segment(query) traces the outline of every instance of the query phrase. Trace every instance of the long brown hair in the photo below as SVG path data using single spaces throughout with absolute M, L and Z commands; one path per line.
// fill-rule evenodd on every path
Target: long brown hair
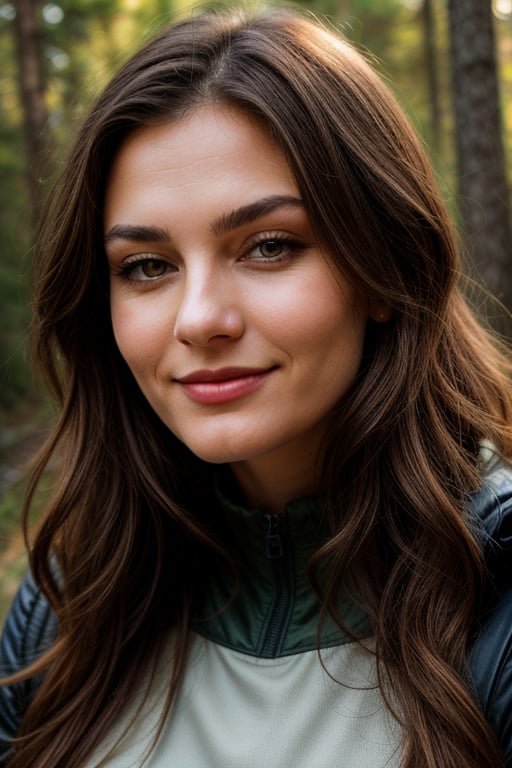
M 355 383 L 335 414 L 322 459 L 332 537 L 311 562 L 311 576 L 325 607 L 336 619 L 340 589 L 348 589 L 368 613 L 375 632 L 378 670 L 405 733 L 403 768 L 492 768 L 502 765 L 495 738 L 473 698 L 466 668 L 468 638 L 486 577 L 482 554 L 466 520 L 468 494 L 480 484 L 479 445 L 486 438 L 505 457 L 512 453 L 509 362 L 473 318 L 460 291 L 458 258 L 454 235 L 423 150 L 390 91 L 357 52 L 335 34 L 286 10 L 200 15 L 165 30 L 134 56 L 112 80 L 85 121 L 60 182 L 48 201 L 35 255 L 34 333 L 36 358 L 61 406 L 61 416 L 33 472 L 31 494 L 51 456 L 58 454 L 55 488 L 31 551 L 31 569 L 57 613 L 60 628 L 56 644 L 36 668 L 46 667 L 43 681 L 27 712 L 11 768 L 70 768 L 80 764 L 111 726 L 121 703 L 132 695 L 167 628 L 176 628 L 176 658 L 168 705 L 180 685 L 189 642 L 189 618 L 198 580 L 223 549 L 205 517 L 199 474 L 208 488 L 208 470 L 161 424 L 141 394 L 116 347 L 110 323 L 107 268 L 103 248 L 102 199 L 111 162 L 127 134 L 139 126 L 173 120 L 200 104 L 215 101 L 233 104 L 264 121 L 287 157 L 318 237 L 337 268 L 367 296 L 378 297 L 393 308 L 392 320 L 384 324 L 368 323 L 363 365 Z M 327 579 L 317 579 L 318 568 L 326 569 Z

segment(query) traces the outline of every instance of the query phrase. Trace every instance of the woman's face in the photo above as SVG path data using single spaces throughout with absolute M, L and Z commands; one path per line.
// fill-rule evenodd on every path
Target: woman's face
M 351 385 L 360 366 L 368 304 L 347 282 L 333 275 L 322 248 L 317 244 L 300 194 L 283 153 L 258 121 L 233 108 L 216 105 L 197 108 L 180 121 L 141 129 L 127 139 L 114 162 L 106 192 L 105 240 L 111 275 L 111 309 L 113 328 L 119 349 L 151 406 L 170 430 L 198 456 L 209 463 L 230 463 L 241 481 L 292 486 L 285 493 L 295 495 L 312 490 L 314 461 L 328 424 L 330 412 Z

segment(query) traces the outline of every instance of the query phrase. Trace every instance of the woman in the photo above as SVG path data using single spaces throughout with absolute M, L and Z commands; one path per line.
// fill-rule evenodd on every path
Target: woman
M 44 468 L 58 456 L 54 490 L 31 551 L 31 574 L 21 588 L 4 631 L 4 669 L 12 676 L 3 688 L 2 725 L 10 768 L 121 766 L 378 766 L 478 768 L 512 764 L 511 605 L 506 546 L 510 539 L 512 420 L 508 359 L 474 320 L 461 294 L 454 234 L 420 145 L 391 94 L 354 49 L 332 33 L 287 11 L 200 16 L 165 30 L 131 59 L 110 83 L 87 119 L 43 220 L 35 261 L 35 331 L 37 355 L 63 411 L 33 474 L 32 493 Z

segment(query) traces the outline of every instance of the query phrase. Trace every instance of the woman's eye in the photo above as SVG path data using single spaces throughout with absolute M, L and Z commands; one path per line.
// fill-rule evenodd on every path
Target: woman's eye
M 166 261 L 155 258 L 149 258 L 135 262 L 129 262 L 124 265 L 123 272 L 130 280 L 141 281 L 148 281 L 160 278 L 167 274 L 172 268 Z
M 251 246 L 245 258 L 252 261 L 273 263 L 280 262 L 292 256 L 295 251 L 299 250 L 300 244 L 290 238 L 278 237 L 269 237 L 262 239 Z
M 268 240 L 261 243 L 258 247 L 261 254 L 264 258 L 269 259 L 280 257 L 285 249 L 285 245 L 282 240 Z

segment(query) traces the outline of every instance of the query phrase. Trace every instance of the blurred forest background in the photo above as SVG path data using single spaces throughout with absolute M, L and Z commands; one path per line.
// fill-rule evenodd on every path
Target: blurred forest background
M 26 349 L 29 321 L 30 267 L 33 230 L 41 198 L 62 163 L 70 138 L 92 99 L 120 63 L 165 22 L 191 11 L 191 4 L 182 0 L 23 0 L 0 2 L 0 314 L 0 619 L 26 564 L 19 524 L 23 492 L 22 466 L 41 440 L 53 414 L 41 386 L 34 381 L 27 362 Z M 373 62 L 390 82 L 423 139 L 438 174 L 442 192 L 455 218 L 470 256 L 473 274 L 480 277 L 508 310 L 512 309 L 512 241 L 508 186 L 512 163 L 512 0 L 303 0 L 299 5 L 314 13 L 327 14 L 342 25 L 345 35 L 370 52 Z M 490 319 L 503 332 L 505 327 L 497 309 Z

